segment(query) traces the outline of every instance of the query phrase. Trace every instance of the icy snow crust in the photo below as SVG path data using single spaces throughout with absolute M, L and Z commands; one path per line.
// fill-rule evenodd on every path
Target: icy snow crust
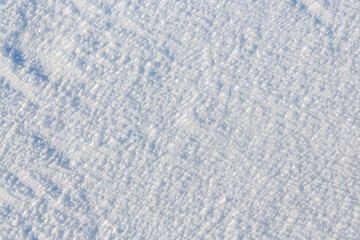
M 0 0 L 0 239 L 322 239 L 360 239 L 360 46 L 360 2 L 353 0 L 284 0 L 280 1 L 250 0 L 175 1 L 171 0 L 128 1 L 72 0 Z

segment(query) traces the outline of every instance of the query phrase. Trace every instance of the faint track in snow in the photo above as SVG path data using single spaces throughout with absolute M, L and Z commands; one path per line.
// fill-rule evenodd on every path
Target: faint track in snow
M 44 107 L 46 104 L 46 99 L 42 98 L 42 93 L 40 89 L 34 87 L 33 84 L 20 79 L 16 73 L 12 70 L 11 66 L 12 64 L 10 60 L 1 55 L 0 56 L 0 67 L 1 71 L 0 73 L 4 78 L 11 88 L 18 92 L 23 96 L 25 100 L 24 105 L 28 105 L 35 106 L 35 116 L 46 116 L 46 111 Z M 60 146 L 50 147 L 55 144 L 51 144 L 52 134 L 49 134 L 49 132 L 44 132 L 44 129 L 40 127 L 34 129 L 35 125 L 30 127 L 34 128 L 26 130 L 26 134 L 32 134 L 35 142 L 36 142 L 47 149 L 46 151 L 51 155 L 55 153 L 62 155 L 64 151 L 57 148 Z M 17 128 L 21 127 L 22 121 L 21 117 L 16 117 L 14 122 L 11 126 L 11 128 L 6 135 L 8 138 L 16 133 Z M 64 156 L 58 160 L 58 164 L 62 165 L 63 164 L 67 165 L 61 159 L 68 159 Z M 42 136 L 47 136 L 45 141 L 42 137 L 37 136 L 40 134 Z M 44 145 L 49 143 L 50 143 L 49 147 Z M 31 121 L 36 121 L 36 119 L 31 119 Z M 26 108 L 26 106 L 22 106 L 22 108 Z M 26 73 L 24 77 L 27 77 Z M 69 160 L 65 161 L 69 163 Z M 45 104 L 41 103 L 44 102 Z
M 40 94 L 40 90 L 39 92 L 38 89 L 34 88 L 32 84 L 22 80 L 20 80 L 18 76 L 12 69 L 13 62 L 8 58 L 4 57 L 1 53 L 0 55 L 0 75 L 4 77 L 5 77 L 6 81 L 11 85 L 11 87 L 18 91 L 29 100 L 34 104 L 38 105 L 39 106 L 37 98 L 39 98 Z

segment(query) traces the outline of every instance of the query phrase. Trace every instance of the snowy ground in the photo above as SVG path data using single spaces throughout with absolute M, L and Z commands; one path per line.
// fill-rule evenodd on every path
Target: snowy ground
M 356 0 L 195 0 L 0 0 L 0 239 L 360 239 L 360 2 Z

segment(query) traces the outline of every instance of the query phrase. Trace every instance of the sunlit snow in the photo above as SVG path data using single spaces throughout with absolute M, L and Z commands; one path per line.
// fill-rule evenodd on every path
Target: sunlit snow
M 0 239 L 270 239 L 360 239 L 360 0 L 208 0 L 0 0 Z

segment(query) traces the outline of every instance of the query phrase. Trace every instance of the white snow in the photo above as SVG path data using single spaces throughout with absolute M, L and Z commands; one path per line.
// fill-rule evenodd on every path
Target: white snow
M 295 0 L 273 1 L 257 0 L 197 1 L 175 0 L 124 1 L 108 0 L 0 0 L 0 239 L 360 239 L 360 2 L 333 0 Z

